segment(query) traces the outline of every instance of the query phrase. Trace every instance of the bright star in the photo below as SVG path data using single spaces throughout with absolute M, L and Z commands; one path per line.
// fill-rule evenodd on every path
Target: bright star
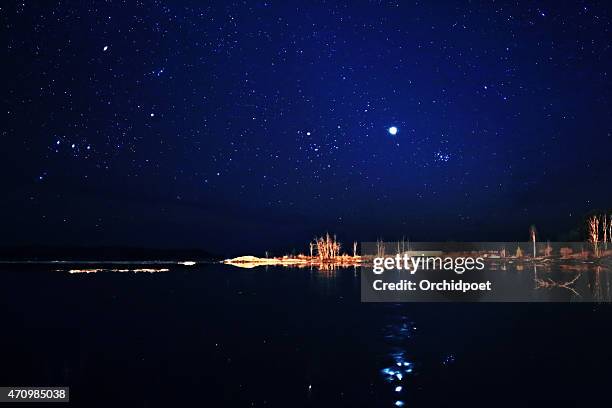
M 389 126 L 388 132 L 392 135 L 396 135 L 398 131 L 398 128 L 394 126 L 390 127 Z

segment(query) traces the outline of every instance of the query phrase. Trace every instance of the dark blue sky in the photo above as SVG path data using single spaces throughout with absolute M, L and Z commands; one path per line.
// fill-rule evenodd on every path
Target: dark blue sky
M 85 2 L 23 2 L 1 6 L 4 82 L 2 128 L 3 244 L 123 245 L 202 248 L 221 253 L 302 248 L 314 234 L 331 231 L 343 241 L 408 238 L 416 240 L 526 240 L 529 224 L 536 224 L 543 238 L 557 239 L 578 225 L 587 211 L 612 205 L 611 67 L 611 7 L 609 2 L 439 2 L 248 2 Z M 400 129 L 395 136 L 387 131 L 391 125 Z

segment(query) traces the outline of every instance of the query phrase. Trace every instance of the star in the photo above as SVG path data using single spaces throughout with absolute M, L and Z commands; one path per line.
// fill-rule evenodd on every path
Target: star
M 398 132 L 398 128 L 396 126 L 392 126 L 388 128 L 388 130 L 389 134 L 394 135 L 396 135 Z

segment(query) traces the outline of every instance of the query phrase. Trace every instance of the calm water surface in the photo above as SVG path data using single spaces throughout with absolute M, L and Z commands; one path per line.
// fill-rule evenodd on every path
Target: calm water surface
M 192 266 L 173 265 L 164 273 L 112 273 L 68 274 L 66 265 L 0 265 L 0 315 L 2 323 L 0 385 L 70 385 L 72 406 L 95 407 L 123 406 L 140 407 L 163 406 L 324 406 L 345 407 L 514 406 L 557 406 L 565 400 L 580 406 L 609 406 L 612 356 L 612 307 L 608 304 L 361 304 L 359 272 L 349 269 L 326 272 L 304 269 L 272 268 L 241 269 L 213 264 Z

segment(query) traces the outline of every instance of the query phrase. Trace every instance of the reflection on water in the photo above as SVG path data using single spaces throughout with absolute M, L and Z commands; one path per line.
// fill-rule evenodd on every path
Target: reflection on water
M 519 295 L 526 300 L 577 301 L 612 302 L 611 271 L 609 267 L 587 262 L 557 262 L 553 261 L 521 262 L 511 260 L 507 262 L 499 261 L 487 263 L 487 271 L 500 275 L 502 284 L 512 283 L 512 289 L 523 293 Z M 309 269 L 316 285 L 320 289 L 326 290 L 335 287 L 335 278 L 338 271 L 345 273 L 352 268 L 353 277 L 358 284 L 359 267 L 326 263 L 319 265 L 309 265 Z M 119 268 L 105 267 L 95 267 L 64 269 L 55 270 L 72 274 L 113 273 L 150 273 L 171 272 L 169 267 L 129 267 L 123 266 Z M 265 272 L 269 270 L 270 266 L 262 266 L 253 270 Z M 284 269 L 279 269 L 292 273 L 302 268 Z M 191 266 L 193 262 L 179 262 L 178 265 L 186 265 Z M 526 273 L 530 268 L 534 274 Z
M 451 353 L 444 358 L 442 362 L 443 365 L 449 365 L 455 362 L 455 355 Z
M 464 405 L 491 406 L 510 399 L 518 407 L 543 398 L 541 389 L 563 389 L 564 396 L 598 399 L 609 380 L 610 343 L 609 318 L 612 305 L 508 304 L 366 304 L 359 302 L 360 274 L 346 269 L 327 271 L 277 267 L 243 270 L 224 265 L 199 263 L 193 267 L 158 265 L 71 265 L 56 273 L 57 266 L 11 266 L 0 273 L 0 293 L 3 304 L 0 317 L 12 327 L 0 339 L 6 351 L 0 376 L 3 382 L 66 384 L 75 389 L 75 406 L 106 407 L 127 398 L 132 406 L 340 406 L 413 407 Z M 534 278 L 568 281 L 581 274 L 572 287 L 578 292 L 593 290 L 595 298 L 609 297 L 608 271 L 603 268 L 580 271 L 529 265 L 521 273 L 510 264 L 499 267 L 498 273 L 523 282 L 531 292 L 559 291 L 573 293 L 563 288 L 535 289 Z M 168 273 L 92 273 L 97 272 L 149 272 L 169 269 Z M 54 347 L 41 348 L 40 338 Z
M 597 267 L 594 276 L 594 281 L 592 285 L 594 295 L 596 299 L 610 299 L 610 283 L 609 274 L 602 272 L 600 267 Z M 602 276 L 604 281 L 602 284 Z
M 533 263 L 533 280 L 535 284 L 534 290 L 539 291 L 544 291 L 563 290 L 571 293 L 572 300 L 587 300 L 599 302 L 612 302 L 612 294 L 610 286 L 610 270 L 599 265 L 585 264 L 562 264 L 558 265 L 552 264 L 537 264 Z
M 391 341 L 397 342 L 404 341 L 410 338 L 416 329 L 416 327 L 413 323 L 409 321 L 407 317 L 403 316 L 400 316 L 396 319 L 400 320 L 398 322 L 390 324 L 385 327 L 385 338 Z
M 575 296 L 581 297 L 579 293 L 572 287 L 581 276 L 582 272 L 575 273 L 573 278 L 566 280 L 561 281 L 555 280 L 549 277 L 539 277 L 536 264 L 533 265 L 534 273 L 534 280 L 536 289 L 543 289 L 560 288 L 565 289 L 572 292 Z
M 74 274 L 84 273 L 87 274 L 91 273 L 108 272 L 112 272 L 127 273 L 131 272 L 136 273 L 150 273 L 167 272 L 171 270 L 168 268 L 139 268 L 129 269 L 121 268 L 123 269 L 113 268 L 90 268 L 88 269 L 69 269 L 67 273 Z M 65 271 L 63 270 L 56 270 L 59 271 Z
M 386 365 L 380 372 L 384 380 L 389 383 L 393 393 L 396 393 L 394 405 L 402 408 L 405 403 L 405 395 L 410 376 L 414 371 L 414 364 L 408 357 L 409 341 L 416 330 L 416 325 L 405 316 L 396 316 L 393 321 L 385 326 L 383 335 L 387 346 L 389 347 L 389 351 L 386 355 L 384 361 Z

